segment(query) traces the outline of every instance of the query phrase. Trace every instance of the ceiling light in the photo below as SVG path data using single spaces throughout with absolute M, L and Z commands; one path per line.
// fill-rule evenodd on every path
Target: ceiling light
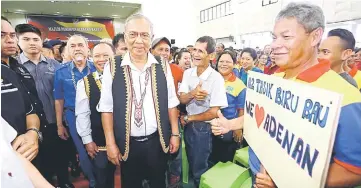
M 54 3 L 56 1 L 51 1 L 49 2 Z
M 120 15 L 112 15 L 112 17 L 118 17 Z
M 23 12 L 25 10 L 18 9 L 14 11 L 20 12 Z
M 89 6 L 92 4 L 88 3 Z
M 61 12 L 58 11 L 55 13 L 59 14 Z

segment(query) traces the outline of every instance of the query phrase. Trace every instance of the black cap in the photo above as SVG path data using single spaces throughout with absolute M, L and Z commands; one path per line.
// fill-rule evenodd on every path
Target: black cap
M 170 48 L 171 46 L 171 44 L 169 40 L 165 37 L 160 37 L 162 38 L 158 38 L 153 41 L 152 45 L 152 49 L 156 48 L 154 47 L 157 46 L 161 41 L 165 41 L 169 46 Z
M 48 43 L 50 42 L 44 42 L 43 44 L 43 48 L 52 49 L 52 46 Z
M 56 39 L 54 40 L 47 41 L 49 42 L 47 43 L 53 47 L 56 45 L 62 44 L 62 41 L 61 40 Z

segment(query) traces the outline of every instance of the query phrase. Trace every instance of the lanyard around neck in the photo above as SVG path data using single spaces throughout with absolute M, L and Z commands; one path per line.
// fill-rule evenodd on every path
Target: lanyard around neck
M 76 86 L 75 76 L 74 69 L 72 69 L 71 71 L 72 81 L 75 89 L 75 91 L 77 87 Z M 87 74 L 91 73 L 90 72 L 90 69 L 88 65 L 87 67 L 88 69 Z

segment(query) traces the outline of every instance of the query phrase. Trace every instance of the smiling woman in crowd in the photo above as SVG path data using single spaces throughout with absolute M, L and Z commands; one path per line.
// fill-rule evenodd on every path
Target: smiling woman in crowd
M 246 91 L 246 87 L 240 79 L 236 77 L 234 72 L 233 72 L 236 61 L 236 54 L 230 51 L 226 50 L 219 54 L 217 61 L 217 68 L 218 72 L 222 75 L 225 81 L 225 85 L 226 93 L 227 97 L 228 107 L 221 110 L 224 115 L 227 119 L 231 119 L 239 117 L 244 114 L 244 107 Z M 212 163 L 216 164 L 220 161 L 223 162 L 232 161 L 235 152 L 238 148 L 239 144 L 242 140 L 242 130 L 238 130 L 229 132 L 225 135 L 219 136 L 213 139 L 213 146 L 211 158 Z
M 265 68 L 267 63 L 268 57 L 268 55 L 263 52 L 261 52 L 261 54 L 259 56 L 258 63 L 257 61 L 257 66 L 260 70 L 264 71 Z
M 255 67 L 255 63 L 257 60 L 257 51 L 251 48 L 245 48 L 241 53 L 240 58 L 241 56 L 241 64 L 242 68 L 239 71 L 237 70 L 234 71 L 237 77 L 242 80 L 242 81 L 246 86 L 247 84 L 247 80 L 249 70 L 250 71 L 260 72 L 263 73 L 263 71 L 257 67 Z
M 184 70 L 186 70 L 190 68 L 191 68 L 191 63 L 192 63 L 191 59 L 191 55 L 189 51 L 186 49 L 181 49 L 177 54 L 176 56 L 175 54 L 175 63 Z

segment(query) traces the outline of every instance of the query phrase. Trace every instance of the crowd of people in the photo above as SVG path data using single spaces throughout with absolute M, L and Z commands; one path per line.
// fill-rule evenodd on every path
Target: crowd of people
M 120 167 L 122 187 L 129 188 L 149 187 L 154 188 L 171 187 L 181 187 L 182 161 L 181 143 L 183 137 L 189 164 L 190 173 L 195 187 L 199 187 L 201 176 L 216 163 L 231 161 L 237 149 L 248 146 L 247 141 L 243 139 L 243 119 L 248 73 L 253 71 L 315 86 L 343 94 L 344 98 L 329 171 L 326 183 L 326 187 L 353 187 L 361 184 L 361 49 L 355 47 L 355 38 L 349 30 L 335 29 L 329 32 L 326 39 L 322 40 L 325 24 L 324 14 L 319 6 L 301 3 L 291 3 L 278 14 L 272 34 L 273 42 L 262 50 L 250 48 L 239 49 L 227 48 L 209 36 L 200 37 L 195 43 L 183 48 L 177 48 L 165 37 L 153 39 L 153 26 L 151 20 L 140 14 L 131 15 L 125 22 L 124 34 L 119 33 L 112 39 L 102 39 L 90 49 L 86 38 L 78 34 L 72 35 L 66 42 L 57 39 L 42 41 L 40 29 L 28 24 L 12 25 L 5 17 L 1 17 L 1 95 L 2 99 L 1 108 L 3 140 L 6 146 L 1 158 L 3 166 L 2 177 L 6 176 L 5 187 L 50 187 L 70 188 L 74 187 L 70 181 L 68 167 L 70 167 L 72 176 L 79 176 L 80 170 L 89 182 L 89 187 L 114 187 L 114 175 L 116 166 Z M 254 187 L 263 188 L 276 187 L 275 183 L 261 164 L 255 152 L 249 148 L 249 161 Z

